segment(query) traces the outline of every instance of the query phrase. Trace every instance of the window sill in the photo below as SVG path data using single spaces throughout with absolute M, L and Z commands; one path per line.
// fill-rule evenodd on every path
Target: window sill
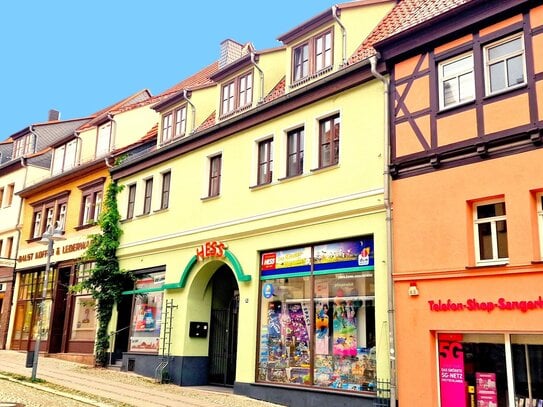
M 256 190 L 263 189 L 267 187 L 269 187 L 274 183 L 272 182 L 268 182 L 270 183 L 266 183 L 254 185 L 249 187 L 250 190 Z
M 463 108 L 470 107 L 470 105 L 475 105 L 476 98 L 471 100 L 465 101 L 451 106 L 441 107 L 440 108 L 438 112 L 438 115 L 445 114 L 447 114 L 458 109 L 459 110 Z
M 164 208 L 158 209 L 153 211 L 153 213 L 160 213 L 168 211 L 169 207 Z
M 338 168 L 339 167 L 339 163 L 330 165 L 327 166 L 310 169 L 310 172 L 313 173 L 322 172 Z
M 482 263 L 477 264 L 474 266 L 466 266 L 466 269 L 470 270 L 471 269 L 475 269 L 488 268 L 506 266 L 509 264 L 509 260 L 505 260 L 505 261 Z
M 209 196 L 200 198 L 202 202 L 205 202 L 214 200 L 219 198 L 222 196 L 219 194 L 217 195 Z
M 137 215 L 136 214 L 136 218 L 140 218 L 147 217 L 151 215 L 150 211 L 149 213 L 144 213 Z
M 80 225 L 73 228 L 77 231 L 81 230 L 88 229 L 97 225 L 97 222 L 92 222 L 94 223 L 84 224 L 86 225 Z
M 282 177 L 278 179 L 278 181 L 285 182 L 303 177 L 303 175 L 305 174 L 301 173 L 299 174 L 298 174 Z
M 500 96 L 510 92 L 513 92 L 518 90 L 522 90 L 528 86 L 526 81 L 524 83 L 509 87 L 492 93 L 486 94 L 486 89 L 485 91 L 485 95 L 482 100 L 485 100 Z

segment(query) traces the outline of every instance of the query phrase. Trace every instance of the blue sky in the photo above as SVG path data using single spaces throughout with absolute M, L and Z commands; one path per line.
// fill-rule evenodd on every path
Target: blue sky
M 228 1 L 148 0 L 116 1 L 95 0 L 90 2 L 59 0 L 6 1 L 0 3 L 0 87 L 2 94 L 2 105 L 0 109 L 0 141 L 33 123 L 46 122 L 49 109 L 59 110 L 63 119 L 85 117 L 142 89 L 149 89 L 154 96 L 208 65 L 219 58 L 220 43 L 227 38 L 243 43 L 251 41 L 258 50 L 281 46 L 276 38 L 338 3 L 326 0 Z

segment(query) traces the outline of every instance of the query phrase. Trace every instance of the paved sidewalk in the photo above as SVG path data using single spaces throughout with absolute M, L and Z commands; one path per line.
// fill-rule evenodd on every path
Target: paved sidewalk
M 150 379 L 128 372 L 120 372 L 83 365 L 40 355 L 37 368 L 37 378 L 64 388 L 52 390 L 46 386 L 38 383 L 20 382 L 24 384 L 70 398 L 74 401 L 74 405 L 86 404 L 105 407 L 110 406 L 120 406 L 127 407 L 131 406 L 144 407 L 158 406 L 173 407 L 179 406 L 190 407 L 272 407 L 277 405 L 233 394 L 232 390 L 212 387 L 183 387 L 172 384 L 159 384 Z M 26 361 L 26 353 L 6 350 L 0 350 L 0 376 L 4 372 L 15 374 L 30 378 L 32 369 L 25 367 Z

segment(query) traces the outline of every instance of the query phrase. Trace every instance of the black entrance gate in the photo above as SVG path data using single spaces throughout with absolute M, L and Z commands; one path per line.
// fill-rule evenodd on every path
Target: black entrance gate
M 226 386 L 233 386 L 235 381 L 237 346 L 238 320 L 239 296 L 237 293 L 231 299 L 228 308 L 212 309 L 211 314 L 211 319 L 209 349 L 209 375 L 208 380 L 210 384 Z

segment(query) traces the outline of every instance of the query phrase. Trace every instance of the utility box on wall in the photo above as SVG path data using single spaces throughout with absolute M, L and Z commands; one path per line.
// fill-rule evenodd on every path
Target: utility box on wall
M 204 338 L 208 337 L 207 336 L 208 330 L 208 323 L 206 322 L 198 322 L 192 321 L 190 322 L 189 333 L 189 337 Z

